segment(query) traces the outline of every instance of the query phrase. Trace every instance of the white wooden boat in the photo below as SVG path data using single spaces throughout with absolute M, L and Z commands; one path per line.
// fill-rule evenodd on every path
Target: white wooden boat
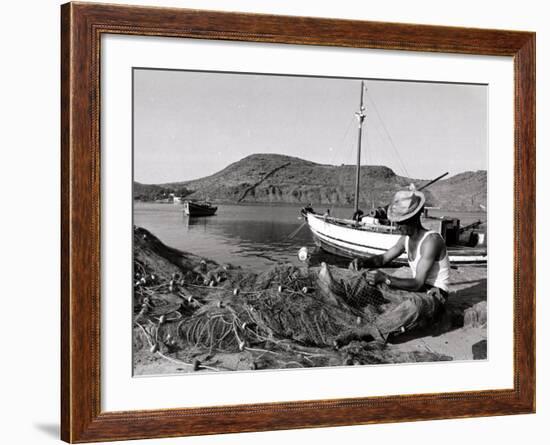
M 303 215 L 315 239 L 317 245 L 322 249 L 330 253 L 348 258 L 365 258 L 383 253 L 394 245 L 401 236 L 395 227 L 388 225 L 363 223 L 348 219 L 337 218 L 326 216 L 304 209 Z M 451 263 L 487 263 L 487 249 L 484 238 L 478 236 L 479 243 L 474 246 L 459 243 L 446 245 Z M 401 262 L 408 261 L 405 253 L 397 259 Z M 445 228 L 445 222 L 451 220 L 441 219 L 441 227 Z M 429 227 L 428 221 L 424 220 L 423 224 Z

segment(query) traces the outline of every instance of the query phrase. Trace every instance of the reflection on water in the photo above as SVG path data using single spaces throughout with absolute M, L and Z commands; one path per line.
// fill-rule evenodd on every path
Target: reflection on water
M 228 263 L 258 270 L 262 269 L 277 262 L 291 262 L 298 265 L 297 251 L 303 246 L 313 249 L 315 244 L 308 228 L 304 227 L 293 239 L 288 239 L 288 235 L 295 231 L 303 222 L 299 217 L 300 207 L 276 205 L 219 205 L 216 215 L 208 217 L 188 217 L 184 214 L 182 205 L 134 202 L 134 224 L 148 229 L 166 244 L 184 251 L 212 259 L 220 263 Z M 445 212 L 448 216 L 459 217 L 463 226 L 479 219 L 485 219 L 486 213 L 467 213 Z M 350 217 L 353 211 L 345 208 L 331 208 L 331 214 L 340 217 Z M 322 260 L 332 263 L 339 262 L 335 257 L 328 258 L 323 256 Z M 440 212 L 435 210 L 430 213 L 436 217 Z
M 292 240 L 287 237 L 304 222 L 299 217 L 300 208 L 295 206 L 243 205 L 219 205 L 216 216 L 206 217 L 188 217 L 184 214 L 182 205 L 147 203 L 136 203 L 134 205 L 134 224 L 148 229 L 165 243 L 176 248 L 209 258 L 221 263 L 226 262 L 260 270 L 277 262 L 285 262 L 289 261 L 298 264 L 297 251 L 302 246 L 315 247 L 309 230 L 305 226 Z

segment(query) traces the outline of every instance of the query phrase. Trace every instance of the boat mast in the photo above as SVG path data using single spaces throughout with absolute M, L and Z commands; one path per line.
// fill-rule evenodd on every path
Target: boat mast
M 358 138 L 357 155 L 356 176 L 355 199 L 355 212 L 359 211 L 359 193 L 360 173 L 361 151 L 362 128 L 363 122 L 366 116 L 364 113 L 365 109 L 364 102 L 363 98 L 365 89 L 364 82 L 365 81 L 361 81 L 361 87 L 360 104 L 359 111 L 355 113 L 358 120 Z

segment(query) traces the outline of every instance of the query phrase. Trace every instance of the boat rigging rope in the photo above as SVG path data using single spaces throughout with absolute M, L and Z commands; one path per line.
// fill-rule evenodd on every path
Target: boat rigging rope
M 396 155 L 402 169 L 408 178 L 411 177 L 407 170 L 403 161 L 387 128 L 379 112 L 375 102 L 371 95 L 367 92 L 367 99 L 369 99 L 385 133 Z
M 346 147 L 346 140 L 349 136 L 352 125 L 356 120 L 355 114 L 349 119 L 347 127 L 344 133 L 344 135 L 340 141 L 337 145 L 339 147 Z M 351 159 L 351 154 L 354 148 L 353 144 L 351 141 L 349 144 L 349 149 L 344 159 Z M 334 150 L 331 157 L 329 164 L 334 165 L 334 161 L 337 153 L 340 151 Z M 344 175 L 344 171 L 339 167 L 336 168 L 340 170 L 339 179 L 339 183 L 341 186 L 343 182 L 342 179 Z M 334 207 L 338 203 L 332 202 L 329 209 L 331 216 L 334 212 Z

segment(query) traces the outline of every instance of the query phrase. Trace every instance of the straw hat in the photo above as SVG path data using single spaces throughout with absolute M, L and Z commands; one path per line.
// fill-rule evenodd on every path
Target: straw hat
M 416 190 L 411 183 L 411 187 L 407 190 L 398 191 L 395 195 L 392 202 L 389 206 L 387 212 L 388 219 L 393 222 L 400 222 L 409 219 L 422 210 L 426 200 L 425 195 L 421 192 Z

